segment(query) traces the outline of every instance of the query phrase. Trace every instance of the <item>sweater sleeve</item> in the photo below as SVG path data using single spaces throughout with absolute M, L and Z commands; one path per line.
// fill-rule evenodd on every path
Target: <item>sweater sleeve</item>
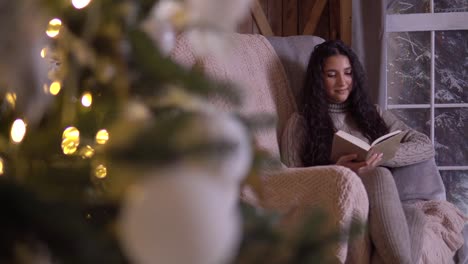
M 303 143 L 305 139 L 306 135 L 305 122 L 304 118 L 296 112 L 291 115 L 286 124 L 285 128 L 282 134 L 281 145 L 281 157 L 283 162 L 289 167 L 303 167 L 301 156 L 303 150 Z
M 390 131 L 400 130 L 404 131 L 405 135 L 402 139 L 401 144 L 394 158 L 384 163 L 383 166 L 394 167 L 400 167 L 425 161 L 435 156 L 435 151 L 431 141 L 426 135 L 413 129 L 408 126 L 389 111 L 382 111 L 379 107 L 378 110 L 387 126 L 388 126 Z

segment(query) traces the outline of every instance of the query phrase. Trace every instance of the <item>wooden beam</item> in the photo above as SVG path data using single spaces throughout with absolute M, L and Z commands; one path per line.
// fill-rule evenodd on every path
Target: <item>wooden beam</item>
M 352 0 L 340 0 L 340 39 L 348 45 L 351 45 L 352 39 Z
M 274 35 L 272 30 L 269 24 L 266 16 L 258 0 L 255 0 L 251 8 L 253 16 L 254 19 L 259 29 L 261 34 L 265 36 L 272 36 Z
M 303 32 L 303 35 L 313 35 L 316 29 L 316 28 L 327 2 L 327 0 L 316 0 L 312 8 L 310 13 L 309 18 Z M 343 0 L 341 1 L 345 1 L 347 0 Z M 350 1 L 352 0 L 348 0 L 346 1 Z
M 268 9 L 268 0 L 257 0 L 260 4 L 265 14 L 267 13 Z M 253 17 L 253 13 L 251 11 L 251 15 L 253 24 L 253 29 L 252 33 L 255 34 L 261 34 L 259 29 Z

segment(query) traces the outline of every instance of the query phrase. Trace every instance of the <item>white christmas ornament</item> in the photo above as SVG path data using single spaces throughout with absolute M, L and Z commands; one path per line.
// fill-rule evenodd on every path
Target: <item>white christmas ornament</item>
M 230 144 L 230 148 L 225 151 L 221 151 L 213 155 L 201 155 L 197 157 L 193 157 L 183 161 L 189 166 L 199 167 L 207 171 L 222 182 L 230 186 L 238 187 L 240 183 L 246 176 L 249 171 L 253 157 L 253 152 L 250 137 L 246 128 L 241 122 L 231 115 L 222 111 L 214 112 L 213 109 L 202 109 L 203 112 L 193 118 L 186 128 L 183 129 L 177 137 L 178 143 L 182 146 L 188 146 L 195 145 L 200 142 L 225 142 Z
M 217 264 L 228 263 L 237 251 L 240 235 L 240 218 L 237 210 L 232 210 L 226 203 L 226 196 L 222 189 L 214 182 L 212 178 L 199 171 L 188 171 L 183 168 L 178 170 L 171 170 L 153 175 L 142 182 L 128 196 L 124 203 L 121 219 L 121 229 L 123 248 L 133 262 L 139 264 L 179 264 L 183 263 L 198 264 Z

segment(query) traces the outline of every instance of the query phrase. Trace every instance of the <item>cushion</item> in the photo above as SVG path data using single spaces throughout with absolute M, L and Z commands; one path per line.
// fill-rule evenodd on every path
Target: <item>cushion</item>
M 267 37 L 268 40 L 275 50 L 282 63 L 288 78 L 290 86 L 294 95 L 296 102 L 300 104 L 300 91 L 303 86 L 306 71 L 310 55 L 315 46 L 325 41 L 323 39 L 316 36 L 309 36 L 303 35 L 301 36 L 277 37 Z
M 434 157 L 426 161 L 401 167 L 391 168 L 400 197 L 400 201 L 421 200 L 446 200 L 446 194 L 444 185 L 441 177 L 436 165 Z

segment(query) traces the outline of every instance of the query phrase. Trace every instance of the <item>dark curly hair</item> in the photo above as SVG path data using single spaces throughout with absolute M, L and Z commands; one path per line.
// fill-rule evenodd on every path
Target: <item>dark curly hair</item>
M 304 166 L 325 165 L 331 164 L 330 156 L 332 141 L 335 130 L 332 120 L 328 112 L 328 102 L 322 77 L 324 63 L 327 58 L 336 55 L 344 55 L 349 59 L 352 69 L 352 90 L 347 100 L 349 104 L 350 113 L 361 132 L 370 142 L 389 132 L 388 128 L 372 103 L 369 96 L 366 91 L 366 78 L 364 70 L 356 54 L 342 42 L 338 40 L 330 40 L 316 46 L 312 52 L 309 61 L 304 86 L 302 90 L 302 99 L 300 111 L 306 122 L 306 131 L 305 146 L 301 155 Z

